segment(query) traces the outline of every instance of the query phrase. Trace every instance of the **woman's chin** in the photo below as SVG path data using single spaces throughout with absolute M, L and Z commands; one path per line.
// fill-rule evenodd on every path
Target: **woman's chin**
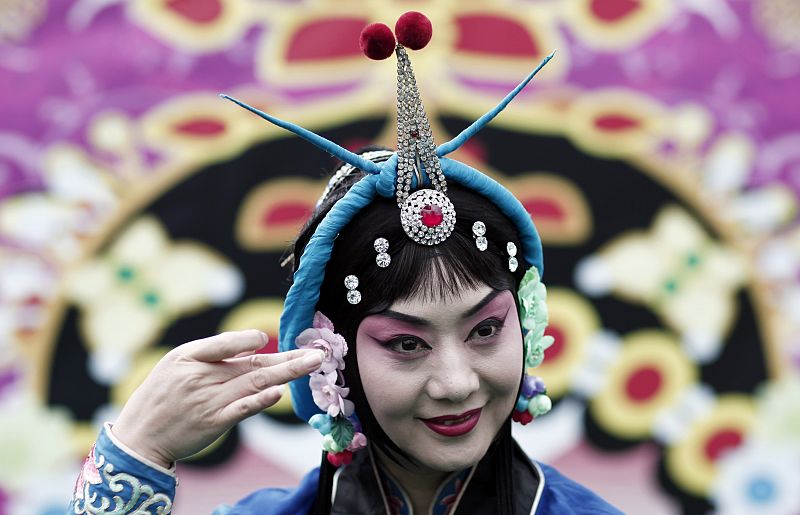
M 442 449 L 421 455 L 413 456 L 416 462 L 425 468 L 438 472 L 453 472 L 463 470 L 471 467 L 477 464 L 483 457 L 487 450 L 484 446 L 472 448 L 466 447 L 451 449 Z

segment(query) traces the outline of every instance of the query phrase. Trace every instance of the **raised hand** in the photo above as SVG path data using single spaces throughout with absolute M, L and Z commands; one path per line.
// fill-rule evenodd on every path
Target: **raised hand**
M 276 403 L 281 397 L 282 385 L 310 373 L 319 367 L 324 356 L 321 350 L 308 349 L 272 354 L 256 354 L 267 342 L 266 334 L 256 330 L 224 333 L 178 346 L 165 355 L 127 402 L 112 429 L 113 434 L 129 448 L 158 464 L 167 467 L 176 460 L 193 454 L 206 447 L 236 423 Z

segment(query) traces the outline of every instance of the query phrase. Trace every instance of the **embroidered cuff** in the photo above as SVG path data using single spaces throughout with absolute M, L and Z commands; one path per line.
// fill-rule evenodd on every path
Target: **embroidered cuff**
M 68 513 L 80 514 L 107 513 L 122 515 L 133 513 L 151 513 L 170 514 L 177 484 L 174 465 L 168 470 L 137 454 L 113 437 L 109 423 L 105 425 L 85 462 L 81 473 L 76 483 L 72 501 Z
M 112 425 L 109 421 L 104 423 L 103 431 L 111 441 L 113 445 L 126 454 L 146 465 L 164 474 L 172 476 L 175 480 L 177 486 L 179 482 L 176 473 L 176 465 L 174 462 L 170 468 L 166 468 L 141 455 L 124 444 L 113 434 Z

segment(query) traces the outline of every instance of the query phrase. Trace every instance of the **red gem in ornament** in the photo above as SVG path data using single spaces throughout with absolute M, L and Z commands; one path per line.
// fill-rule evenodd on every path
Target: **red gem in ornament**
M 419 138 L 419 134 L 417 130 L 412 130 L 410 134 L 413 138 L 417 139 Z
M 421 213 L 421 220 L 424 225 L 428 227 L 435 227 L 440 225 L 443 220 L 443 216 L 441 208 L 437 205 L 433 204 L 427 204 L 422 208 Z

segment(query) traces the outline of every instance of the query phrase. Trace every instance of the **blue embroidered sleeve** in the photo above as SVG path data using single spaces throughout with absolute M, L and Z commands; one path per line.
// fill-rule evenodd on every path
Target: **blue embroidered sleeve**
M 564 476 L 554 468 L 540 463 L 539 464 L 544 473 L 544 488 L 536 511 L 536 515 L 624 515 L 622 512 L 585 487 Z
M 303 515 L 311 513 L 316 495 L 319 478 L 319 469 L 315 468 L 305 476 L 297 488 L 265 488 L 252 493 L 233 506 L 219 506 L 211 515 Z
M 165 515 L 171 513 L 177 482 L 174 470 L 168 470 L 137 455 L 112 436 L 110 426 L 106 424 L 86 460 L 76 483 L 73 498 L 67 510 L 66 514 L 93 514 L 116 515 L 139 514 Z

